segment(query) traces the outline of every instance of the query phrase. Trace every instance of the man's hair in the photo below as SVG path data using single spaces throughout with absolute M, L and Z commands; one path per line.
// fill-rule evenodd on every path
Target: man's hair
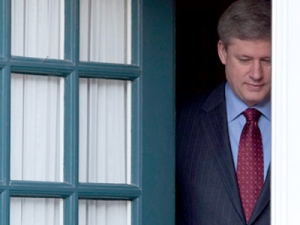
M 238 0 L 233 2 L 222 15 L 219 20 L 218 27 L 218 31 L 219 37 L 223 44 L 226 48 L 230 44 L 231 38 L 237 38 L 243 40 L 264 40 L 271 39 L 271 5 L 270 1 L 266 0 Z

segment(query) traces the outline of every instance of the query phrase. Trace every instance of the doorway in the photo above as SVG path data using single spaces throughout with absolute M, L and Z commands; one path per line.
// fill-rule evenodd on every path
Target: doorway
M 201 1 L 193 0 L 177 0 L 176 7 L 176 97 L 176 101 L 177 107 L 192 98 L 196 95 L 211 89 L 215 87 L 225 80 L 224 68 L 219 60 L 217 52 L 217 40 L 218 42 L 217 26 L 218 20 L 222 13 L 234 0 L 205 0 Z

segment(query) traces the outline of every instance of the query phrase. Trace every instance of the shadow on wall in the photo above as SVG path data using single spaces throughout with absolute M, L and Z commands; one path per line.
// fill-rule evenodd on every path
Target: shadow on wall
M 217 40 L 218 42 L 217 26 L 218 20 L 222 13 L 234 0 L 177 0 L 176 5 L 176 97 L 176 103 L 178 107 L 185 102 L 194 96 L 213 88 L 225 80 L 224 67 L 219 60 L 217 52 Z

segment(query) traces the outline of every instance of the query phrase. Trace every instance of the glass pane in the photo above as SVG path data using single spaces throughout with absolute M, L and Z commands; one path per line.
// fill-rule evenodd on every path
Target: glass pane
M 51 181 L 63 181 L 63 141 L 64 129 L 63 125 L 64 107 L 64 79 L 59 77 L 11 74 L 11 179 L 16 180 Z
M 11 47 L 12 55 L 18 56 L 35 57 L 47 59 L 47 58 L 60 59 L 64 59 L 64 1 L 58 0 L 12 0 L 12 30 L 11 32 L 12 36 Z
M 10 207 L 10 225 L 63 225 L 63 199 L 57 199 L 35 198 L 11 198 Z
M 131 64 L 131 0 L 80 0 L 80 60 L 85 61 L 102 62 Z
M 79 200 L 79 225 L 131 225 L 131 202 L 123 201 L 111 201 L 89 200 Z
M 131 82 L 127 81 L 98 79 L 92 79 L 80 78 L 80 136 L 79 145 L 79 182 L 110 183 L 123 183 L 130 182 L 130 142 L 131 137 L 130 133 L 131 117 Z

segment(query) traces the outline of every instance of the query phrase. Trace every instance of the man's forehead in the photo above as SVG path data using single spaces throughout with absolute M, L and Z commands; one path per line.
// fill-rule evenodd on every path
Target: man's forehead
M 255 44 L 255 43 L 257 44 L 262 43 L 266 43 L 271 44 L 271 39 L 267 38 L 268 39 L 242 39 L 233 37 L 229 39 L 229 42 L 228 46 L 238 44 L 246 44 L 244 45 L 251 43 Z
M 261 40 L 263 39 L 255 40 L 249 40 L 234 39 L 231 43 L 227 48 L 228 53 L 233 55 L 237 57 L 242 57 L 261 58 L 271 58 L 271 41 L 269 40 Z

